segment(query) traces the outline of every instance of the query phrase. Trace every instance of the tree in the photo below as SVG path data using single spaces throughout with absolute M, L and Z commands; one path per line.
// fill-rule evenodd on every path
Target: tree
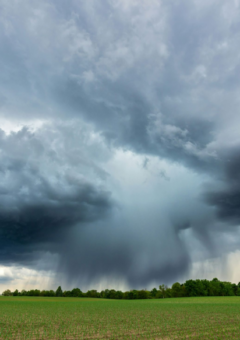
M 213 280 L 209 282 L 209 295 L 212 296 L 217 296 L 222 295 L 221 292 L 221 285 L 220 287 L 221 282 L 216 278 L 213 279 Z
M 148 298 L 148 294 L 146 290 L 140 290 L 139 292 L 138 290 L 137 298 L 140 299 L 147 299 Z
M 104 298 L 109 298 L 110 290 L 108 289 L 104 289 L 106 290 L 101 292 L 101 296 Z
M 97 290 L 89 290 L 88 292 L 87 290 L 86 297 L 96 298 L 100 297 L 100 293 L 97 292 Z
M 223 282 L 223 287 L 222 291 L 224 296 L 234 296 L 234 293 L 232 285 L 230 282 Z
M 117 291 L 115 295 L 115 298 L 118 299 L 122 299 L 123 297 L 123 292 L 121 291 Z
M 157 293 L 157 289 L 155 288 L 153 288 L 150 293 L 151 295 L 151 297 L 156 298 Z
M 211 289 L 210 283 L 209 281 L 205 279 L 206 280 L 202 280 L 202 283 L 204 291 L 203 290 L 204 296 L 210 296 L 210 287 Z
M 159 286 L 159 289 L 162 295 L 162 298 L 165 298 L 166 296 L 166 291 L 168 287 L 163 284 Z
M 59 286 L 56 291 L 56 295 L 57 297 L 61 297 L 63 294 L 61 287 L 62 286 Z
M 185 283 L 185 287 L 187 295 L 187 296 L 191 297 L 198 296 L 198 289 L 197 282 L 194 280 L 187 280 Z
M 17 289 L 13 292 L 13 296 L 18 296 L 19 294 L 19 293 Z
M 172 297 L 179 297 L 183 296 L 183 291 L 182 287 L 180 283 L 177 282 L 173 284 L 172 287 Z
M 12 296 L 12 292 L 8 289 L 6 290 L 1 294 L 4 296 Z
M 72 291 L 64 291 L 62 296 L 65 297 L 72 297 Z
M 234 283 L 232 284 L 232 288 L 235 296 L 236 295 L 237 295 L 238 290 L 238 286 Z
M 73 290 L 72 288 L 71 295 L 74 297 L 81 297 L 82 295 L 82 291 L 78 288 L 74 288 Z
M 111 299 L 115 299 L 116 297 L 116 291 L 113 289 L 109 291 L 109 293 L 108 298 Z

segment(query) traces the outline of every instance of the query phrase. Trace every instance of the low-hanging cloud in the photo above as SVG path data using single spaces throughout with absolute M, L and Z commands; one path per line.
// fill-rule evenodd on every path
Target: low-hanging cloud
M 240 162 L 240 147 L 234 146 L 225 156 L 223 164 L 223 171 L 224 173 L 221 179 L 221 184 L 206 193 L 205 198 L 207 203 L 215 207 L 218 219 L 223 222 L 227 224 L 228 223 L 232 226 L 238 227 L 240 222 Z
M 87 223 L 104 218 L 110 212 L 114 205 L 110 192 L 99 184 L 87 182 L 80 173 L 74 172 L 74 165 L 70 169 L 63 164 L 64 152 L 59 145 L 49 145 L 41 140 L 44 134 L 48 132 L 47 128 L 37 135 L 25 128 L 18 132 L 7 135 L 2 132 L 1 139 L 1 168 L 0 175 L 1 179 L 0 198 L 1 205 L 0 218 L 0 229 L 1 247 L 0 256 L 2 261 L 15 261 L 18 257 L 38 249 L 51 250 L 51 244 L 59 243 L 74 225 Z M 14 147 L 13 153 L 8 152 Z

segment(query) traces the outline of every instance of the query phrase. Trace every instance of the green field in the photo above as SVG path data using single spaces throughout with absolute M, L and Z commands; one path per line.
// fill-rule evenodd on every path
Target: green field
M 240 339 L 240 297 L 220 297 L 180 298 L 145 300 L 112 300 L 81 298 L 6 297 L 0 297 L 0 339 Z

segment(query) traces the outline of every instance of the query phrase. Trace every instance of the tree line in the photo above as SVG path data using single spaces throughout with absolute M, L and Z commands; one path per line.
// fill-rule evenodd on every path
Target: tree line
M 240 282 L 237 284 L 229 282 L 224 282 L 215 278 L 212 280 L 188 280 L 182 284 L 178 282 L 175 283 L 170 287 L 163 284 L 158 287 L 160 289 L 154 288 L 150 291 L 145 289 L 139 290 L 132 290 L 124 292 L 120 291 L 106 289 L 99 292 L 96 290 L 90 290 L 86 292 L 82 292 L 78 287 L 68 291 L 63 291 L 60 285 L 56 291 L 52 290 L 43 290 L 33 289 L 28 291 L 24 290 L 20 292 L 16 289 L 13 293 L 8 289 L 1 294 L 4 296 L 32 296 L 55 297 L 88 297 L 95 298 L 118 299 L 144 299 L 161 298 L 184 297 L 216 296 L 240 296 Z

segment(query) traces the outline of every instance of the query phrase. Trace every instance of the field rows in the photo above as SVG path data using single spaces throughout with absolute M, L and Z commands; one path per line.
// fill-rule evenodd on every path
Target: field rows
M 240 297 L 201 298 L 180 298 L 176 299 L 123 301 L 70 298 L 42 298 L 0 297 L 0 339 L 27 339 L 96 339 L 203 339 L 240 339 Z

